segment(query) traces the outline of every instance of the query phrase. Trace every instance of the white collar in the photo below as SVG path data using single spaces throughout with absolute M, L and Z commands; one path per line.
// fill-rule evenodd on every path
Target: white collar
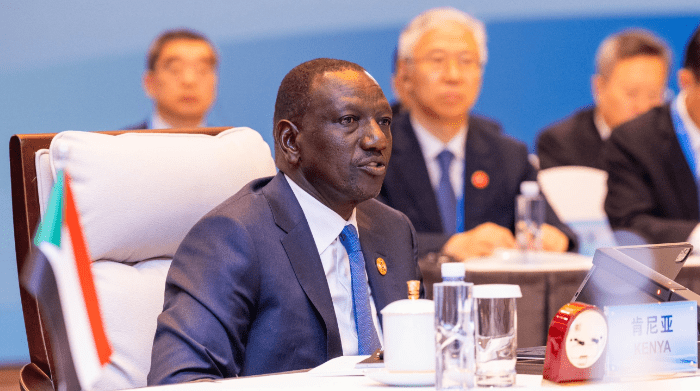
M 150 126 L 151 129 L 169 129 L 173 127 L 165 121 L 159 114 L 157 110 L 154 110 L 152 114 Z M 196 127 L 205 127 L 207 126 L 205 118 Z
M 463 161 L 465 157 L 465 145 L 467 133 L 467 125 L 465 124 L 453 138 L 445 144 L 434 135 L 427 129 L 411 114 L 410 121 L 414 130 L 423 154 L 426 161 L 434 161 L 443 150 L 447 149 L 453 154 L 456 161 Z
M 339 215 L 311 195 L 299 186 L 284 173 L 285 178 L 289 184 L 304 213 L 316 245 L 319 255 L 339 236 L 346 224 L 353 224 L 357 230 L 356 209 L 354 209 L 350 218 L 347 222 Z
M 594 124 L 600 136 L 603 141 L 607 140 L 610 137 L 612 130 L 603 117 L 599 112 L 597 108 L 594 111 Z
M 681 91 L 678 95 L 674 103 L 676 106 L 679 115 L 687 132 L 691 132 L 696 136 L 700 137 L 700 129 L 696 123 L 691 118 L 687 109 L 686 100 L 687 94 L 685 91 Z

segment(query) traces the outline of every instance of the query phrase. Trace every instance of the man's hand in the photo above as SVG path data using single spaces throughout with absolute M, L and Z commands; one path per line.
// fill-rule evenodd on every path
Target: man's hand
M 567 251 L 569 244 L 569 240 L 567 236 L 559 230 L 552 226 L 547 224 L 543 224 L 541 230 L 542 228 L 542 246 L 544 251 L 557 252 L 563 252 Z
M 453 235 L 442 248 L 442 253 L 450 256 L 458 260 L 480 256 L 490 256 L 496 248 L 516 248 L 516 243 L 515 238 L 510 230 L 494 223 L 488 222 L 479 225 L 471 230 Z M 568 239 L 564 236 L 567 241 L 568 246 Z M 560 232 L 552 227 L 555 231 Z

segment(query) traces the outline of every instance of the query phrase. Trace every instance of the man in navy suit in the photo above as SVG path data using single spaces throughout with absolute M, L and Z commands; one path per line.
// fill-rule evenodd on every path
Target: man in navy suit
M 207 126 L 206 119 L 207 114 L 215 102 L 218 78 L 217 73 L 218 55 L 211 41 L 203 35 L 195 31 L 187 29 L 178 29 L 164 32 L 154 40 L 149 49 L 147 57 L 147 69 L 143 77 L 143 89 L 153 101 L 153 111 L 149 119 L 128 128 L 137 129 L 188 128 Z
M 536 181 L 536 169 L 530 165 L 526 146 L 502 133 L 497 123 L 470 113 L 481 89 L 483 68 L 487 58 L 485 29 L 482 23 L 463 12 L 452 8 L 437 8 L 425 12 L 414 19 L 401 33 L 398 47 L 399 59 L 394 83 L 403 83 L 401 97 L 410 96 L 410 112 L 399 114 L 392 124 L 394 152 L 379 199 L 408 215 L 419 234 L 419 253 L 437 252 L 459 259 L 490 254 L 497 248 L 510 248 L 516 245 L 514 235 L 515 203 L 522 181 Z M 564 251 L 575 247 L 575 236 L 548 207 L 543 233 L 543 248 L 550 251 Z
M 617 127 L 604 147 L 603 154 L 608 175 L 608 191 L 605 202 L 605 209 L 613 230 L 630 231 L 649 243 L 689 242 L 700 249 L 700 26 L 698 26 L 687 43 L 682 68 L 677 73 L 678 83 L 681 87 L 681 92 L 671 103 L 653 109 L 635 119 Z
M 665 42 L 650 31 L 638 28 L 625 30 L 607 37 L 599 46 L 595 59 L 596 73 L 591 80 L 591 85 L 595 106 L 581 109 L 564 119 L 542 130 L 538 136 L 536 144 L 541 169 L 562 166 L 585 166 L 605 170 L 602 153 L 604 143 L 609 137 L 613 129 L 664 103 L 664 95 L 666 91 L 668 75 L 671 67 L 671 54 Z
M 274 113 L 275 162 L 280 171 L 276 176 L 255 180 L 204 217 L 191 230 L 176 253 L 166 281 L 164 312 L 158 318 L 148 385 L 259 374 L 310 368 L 341 355 L 368 354 L 381 345 L 381 317 L 379 311 L 391 302 L 407 297 L 407 281 L 421 279 L 417 263 L 415 231 L 406 216 L 374 199 L 379 192 L 392 151 L 391 108 L 376 81 L 360 65 L 340 60 L 316 59 L 297 66 L 281 81 Z

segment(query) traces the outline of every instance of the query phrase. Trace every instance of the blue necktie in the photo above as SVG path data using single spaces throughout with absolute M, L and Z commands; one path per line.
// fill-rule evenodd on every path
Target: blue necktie
M 456 198 L 452 184 L 450 180 L 450 165 L 455 156 L 449 150 L 445 149 L 436 157 L 441 171 L 441 175 L 436 196 L 442 220 L 444 234 L 452 234 L 456 233 L 456 226 L 457 222 L 456 211 L 457 203 Z
M 353 305 L 356 327 L 358 338 L 358 355 L 364 355 L 372 354 L 375 350 L 381 346 L 373 321 L 369 299 L 364 257 L 360 245 L 358 236 L 355 227 L 351 224 L 345 226 L 339 237 L 349 256 L 353 298 Z

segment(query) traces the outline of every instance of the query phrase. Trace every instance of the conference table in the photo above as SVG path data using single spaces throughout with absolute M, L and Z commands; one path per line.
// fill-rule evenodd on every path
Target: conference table
M 592 257 L 573 253 L 523 252 L 516 250 L 497 250 L 492 256 L 472 259 L 465 261 L 466 281 L 476 284 L 516 284 L 520 286 L 523 297 L 517 300 L 518 347 L 545 346 L 550 321 L 562 306 L 571 301 L 592 265 Z M 700 292 L 700 256 L 690 256 L 675 281 L 696 293 Z M 425 286 L 426 298 L 432 299 L 432 287 L 434 283 L 441 281 L 440 268 L 440 260 L 436 257 L 425 257 L 419 263 Z
M 188 383 L 168 386 L 159 386 L 158 390 L 179 391 L 195 391 L 280 389 L 291 390 L 297 389 L 310 390 L 331 390 L 335 391 L 352 390 L 386 390 L 390 387 L 399 388 L 414 388 L 418 385 L 395 386 L 377 381 L 374 373 L 385 369 L 354 369 L 354 364 L 367 356 L 347 356 L 335 359 L 309 371 L 299 371 L 269 375 L 236 378 L 216 381 Z M 542 379 L 542 375 L 533 375 L 517 374 L 515 388 L 524 390 L 560 387 L 584 391 L 591 390 L 601 391 L 614 390 L 624 390 L 637 391 L 666 389 L 671 390 L 692 390 L 700 388 L 700 372 L 679 374 L 650 378 L 611 382 L 600 381 L 557 384 Z M 434 386 L 429 385 L 420 389 L 435 390 Z

